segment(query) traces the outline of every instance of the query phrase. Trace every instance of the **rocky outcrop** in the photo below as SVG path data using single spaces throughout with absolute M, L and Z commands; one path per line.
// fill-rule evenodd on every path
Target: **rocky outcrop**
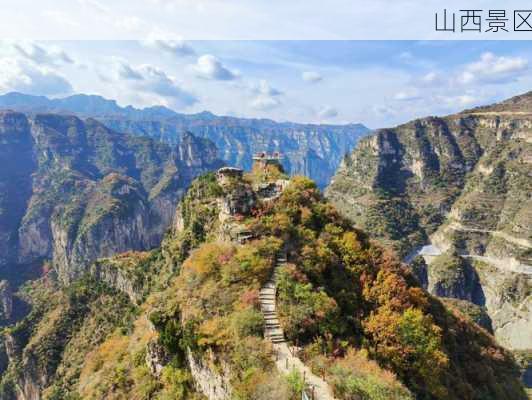
M 480 285 L 485 299 L 483 305 L 486 309 L 491 319 L 496 339 L 502 344 L 510 349 L 525 350 L 532 348 L 532 275 L 503 270 L 485 261 L 474 259 L 472 264 L 479 277 Z
M 135 277 L 130 274 L 110 259 L 100 259 L 91 265 L 89 269 L 89 273 L 96 281 L 104 283 L 111 288 L 127 295 L 130 300 L 133 304 L 140 304 L 143 297 L 143 290 L 142 283 L 136 281 Z
M 13 294 L 9 282 L 5 280 L 0 281 L 0 324 L 7 322 L 11 320 L 13 315 Z
M 428 289 L 430 293 L 442 297 L 446 297 L 464 300 L 467 300 L 473 303 L 480 304 L 484 304 L 484 296 L 482 292 L 476 272 L 467 261 L 455 253 L 445 253 L 435 258 L 430 264 L 428 271 Z
M 230 371 L 228 365 L 222 362 L 216 369 L 214 368 L 215 362 L 215 357 L 213 353 L 209 351 L 203 358 L 196 357 L 190 350 L 187 353 L 187 358 L 189 369 L 194 380 L 197 390 L 202 393 L 210 400 L 227 400 L 232 399 L 232 388 L 230 382 Z
M 171 358 L 164 346 L 159 343 L 157 339 L 152 339 L 147 345 L 146 352 L 146 356 L 145 360 L 149 370 L 152 375 L 159 378 L 165 365 L 166 365 L 170 362 Z

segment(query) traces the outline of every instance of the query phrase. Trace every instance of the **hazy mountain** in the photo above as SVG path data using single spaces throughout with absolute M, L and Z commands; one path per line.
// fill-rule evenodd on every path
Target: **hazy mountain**
M 284 167 L 292 175 L 301 174 L 311 177 L 322 187 L 326 185 L 346 153 L 352 150 L 360 138 L 369 132 L 368 128 L 360 124 L 336 125 L 321 125 L 278 122 L 266 119 L 251 119 L 216 116 L 208 112 L 193 114 L 180 114 L 162 106 L 139 109 L 130 106 L 121 108 L 115 101 L 98 96 L 76 95 L 61 99 L 49 99 L 45 97 L 25 95 L 18 93 L 10 93 L 0 97 L 0 107 L 24 111 L 75 113 L 81 117 L 92 117 L 98 119 L 108 127 L 117 131 L 152 137 L 167 143 L 174 144 L 179 142 L 183 132 L 191 132 L 196 136 L 210 139 L 217 146 L 219 157 L 229 164 L 247 169 L 251 167 L 253 153 L 260 151 L 281 151 L 285 156 Z

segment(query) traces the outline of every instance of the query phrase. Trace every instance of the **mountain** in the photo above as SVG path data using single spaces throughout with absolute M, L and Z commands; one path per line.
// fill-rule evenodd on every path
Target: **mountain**
M 159 247 L 146 252 L 129 252 L 97 260 L 82 278 L 69 286 L 59 286 L 52 272 L 19 290 L 33 309 L 23 321 L 2 331 L 0 398 L 7 400 L 66 399 L 88 399 L 286 400 L 302 398 L 302 392 L 317 399 L 427 400 L 523 400 L 527 398 L 519 380 L 519 370 L 511 354 L 497 344 L 489 333 L 455 308 L 449 308 L 421 288 L 415 276 L 391 253 L 373 242 L 369 236 L 340 215 L 308 178 L 296 177 L 289 180 L 275 159 L 258 162 L 250 173 L 227 167 L 196 179 L 176 209 L 173 227 Z
M 90 263 L 97 258 L 128 250 L 143 250 L 158 246 L 172 219 L 176 203 L 193 179 L 200 174 L 223 165 L 216 157 L 216 147 L 209 141 L 186 133 L 178 145 L 172 146 L 149 139 L 115 132 L 93 119 L 82 120 L 77 117 L 54 114 L 27 114 L 7 111 L 0 113 L 0 238 L 0 277 L 16 283 L 23 272 L 48 260 L 64 283 L 79 277 Z
M 439 296 L 454 297 L 474 303 L 487 310 L 496 337 L 503 344 L 514 349 L 528 351 L 532 348 L 532 173 L 532 91 L 497 104 L 465 111 L 454 115 L 419 119 L 394 128 L 379 130 L 361 141 L 355 150 L 344 159 L 326 192 L 327 197 L 351 220 L 396 249 L 409 262 L 419 255 L 423 256 L 424 261 L 418 258 L 414 264 L 424 272 L 429 290 Z
M 308 176 L 315 180 L 320 187 L 325 187 L 345 154 L 353 149 L 359 139 L 369 132 L 368 128 L 360 124 L 336 125 L 320 125 L 277 122 L 265 119 L 250 119 L 216 116 L 208 112 L 188 115 L 180 114 L 161 106 L 139 109 L 130 106 L 121 108 L 115 101 L 92 95 L 76 95 L 61 99 L 50 99 L 40 96 L 34 96 L 17 93 L 8 93 L 0 97 L 0 108 L 32 112 L 74 113 L 82 117 L 94 117 L 113 130 L 155 138 L 166 143 L 175 144 L 180 141 L 183 132 L 191 132 L 196 136 L 209 139 L 214 142 L 218 149 L 220 158 L 228 164 L 247 169 L 251 167 L 253 153 L 261 151 L 273 152 L 278 151 L 285 155 L 284 166 L 291 175 L 302 174 Z

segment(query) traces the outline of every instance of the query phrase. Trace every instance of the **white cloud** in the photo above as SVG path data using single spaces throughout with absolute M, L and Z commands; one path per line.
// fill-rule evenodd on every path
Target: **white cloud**
M 394 97 L 395 100 L 404 101 L 409 101 L 416 100 L 420 98 L 418 91 L 414 89 L 405 89 L 407 90 L 400 91 L 395 94 Z
M 302 73 L 302 79 L 307 82 L 314 83 L 318 82 L 323 80 L 323 79 L 322 75 L 317 72 L 313 71 L 306 71 Z
M 279 90 L 271 86 L 268 81 L 264 80 L 260 80 L 258 84 L 250 86 L 251 91 L 255 96 L 251 102 L 251 107 L 257 110 L 270 110 L 277 107 L 282 104 L 279 98 L 283 93 Z
M 29 62 L 23 60 L 11 58 L 0 58 L 0 91 L 4 92 L 11 91 L 16 91 L 29 94 L 44 95 L 64 95 L 72 92 L 72 86 L 65 78 L 47 67 L 37 66 Z
M 334 107 L 328 106 L 323 106 L 318 112 L 318 117 L 321 119 L 330 119 L 334 118 L 338 116 L 338 112 Z
M 260 80 L 258 85 L 256 86 L 252 86 L 252 91 L 257 94 L 267 96 L 278 96 L 283 95 L 281 91 L 277 89 L 272 87 L 266 80 Z
M 257 110 L 265 111 L 270 110 L 279 106 L 281 103 L 279 99 L 275 97 L 264 95 L 260 95 L 253 99 L 251 103 L 251 107 Z
M 174 77 L 170 76 L 166 72 L 159 68 L 148 64 L 137 66 L 133 66 L 120 59 L 115 59 L 113 63 L 114 75 L 114 79 L 123 80 L 134 90 L 141 91 L 146 94 L 157 95 L 162 97 L 170 101 L 169 105 L 177 109 L 185 108 L 195 104 L 198 100 L 195 95 L 181 87 Z M 103 79 L 108 79 L 104 74 Z
M 124 61 L 117 59 L 115 63 L 115 68 L 117 77 L 128 80 L 143 80 L 144 78 L 141 72 L 135 69 Z
M 192 69 L 197 76 L 204 79 L 215 80 L 232 80 L 236 79 L 240 74 L 236 71 L 232 71 L 227 68 L 221 63 L 219 59 L 212 55 L 208 54 L 198 57 L 197 63 L 191 67 Z
M 460 94 L 462 95 L 450 96 L 441 96 L 437 98 L 441 101 L 450 107 L 463 107 L 470 106 L 478 102 L 479 99 L 471 95 L 467 94 Z
M 505 83 L 514 81 L 520 77 L 528 68 L 528 60 L 521 57 L 512 57 L 498 56 L 490 52 L 486 52 L 481 55 L 480 60 L 472 63 L 465 66 L 464 70 L 457 76 L 457 82 L 462 84 L 485 83 Z
M 50 65 L 71 64 L 75 61 L 64 51 L 56 46 L 45 47 L 33 42 L 26 41 L 24 42 L 17 42 L 13 44 L 13 47 L 19 55 L 37 64 L 44 65 L 42 64 Z
M 428 86 L 441 84 L 444 80 L 440 73 L 435 71 L 431 71 L 422 76 L 419 82 L 422 86 Z
M 179 57 L 194 55 L 195 51 L 185 41 L 181 39 L 175 40 L 167 40 L 159 38 L 153 37 L 145 41 L 144 43 L 146 46 L 155 48 L 163 51 L 173 55 Z
M 399 54 L 399 59 L 405 61 L 410 61 L 414 59 L 414 57 L 411 52 L 407 51 L 404 51 Z

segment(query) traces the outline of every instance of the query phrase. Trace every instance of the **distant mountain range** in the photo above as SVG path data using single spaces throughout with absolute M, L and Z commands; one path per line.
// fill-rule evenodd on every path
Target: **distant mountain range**
M 288 122 L 277 122 L 267 119 L 250 119 L 220 116 L 207 112 L 192 114 L 181 114 L 162 106 L 157 106 L 140 109 L 131 106 L 121 107 L 113 100 L 109 100 L 100 96 L 80 94 L 60 99 L 52 99 L 42 96 L 33 96 L 14 92 L 0 96 L 0 109 L 8 109 L 32 113 L 43 112 L 74 114 L 83 118 L 94 118 L 116 131 L 151 137 L 170 144 L 179 143 L 184 132 L 188 131 L 197 136 L 210 139 L 218 148 L 219 157 L 229 164 L 247 169 L 251 167 L 253 153 L 259 151 L 280 151 L 285 155 L 284 166 L 291 175 L 300 174 L 308 176 L 315 180 L 320 187 L 325 187 L 336 170 L 344 155 L 355 147 L 359 139 L 369 133 L 369 129 L 362 124 L 330 125 L 303 124 Z

